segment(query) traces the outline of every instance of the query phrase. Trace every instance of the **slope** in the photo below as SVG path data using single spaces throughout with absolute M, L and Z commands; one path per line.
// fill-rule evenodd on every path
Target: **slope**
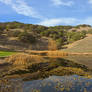
M 81 40 L 75 42 L 71 44 L 67 45 L 67 48 L 62 50 L 63 51 L 69 52 L 80 53 L 92 53 L 92 35 L 87 35 L 87 37 Z

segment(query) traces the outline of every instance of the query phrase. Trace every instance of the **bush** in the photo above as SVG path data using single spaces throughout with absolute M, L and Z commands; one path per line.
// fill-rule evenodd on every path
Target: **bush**
M 60 48 L 61 48 L 61 47 L 64 43 L 63 39 L 61 38 L 60 38 L 56 40 L 57 44 L 57 47 Z
M 36 42 L 36 38 L 31 34 L 26 32 L 22 32 L 19 36 L 19 40 L 23 42 L 31 43 L 35 43 Z
M 15 31 L 8 31 L 7 34 L 8 36 L 13 37 L 18 37 L 21 33 L 21 32 L 17 30 Z
M 91 29 L 87 31 L 88 34 L 92 34 L 92 29 Z
M 67 40 L 70 44 L 71 43 L 78 40 L 82 39 L 86 37 L 86 32 L 82 31 L 83 32 L 68 32 L 67 35 Z

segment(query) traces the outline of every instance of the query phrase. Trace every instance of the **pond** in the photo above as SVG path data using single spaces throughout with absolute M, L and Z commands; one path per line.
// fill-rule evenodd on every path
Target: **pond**
M 0 92 L 92 92 L 92 79 L 90 79 L 83 77 L 75 75 L 71 75 L 73 76 L 49 76 L 51 77 L 44 79 L 36 80 L 30 81 L 32 80 L 28 81 L 23 81 L 20 79 L 15 79 L 3 81 L 2 79 L 3 83 L 1 83 L 0 88 Z
M 65 57 L 65 59 L 71 60 L 81 64 L 85 65 L 89 68 L 92 69 L 92 55 L 73 55 Z
M 39 73 L 35 76 L 39 76 L 39 77 L 39 78 L 35 77 L 38 79 L 30 78 L 32 76 L 30 75 L 24 78 L 23 77 L 17 78 L 12 78 L 11 80 L 11 77 L 9 78 L 2 77 L 0 80 L 0 92 L 92 92 L 92 77 L 82 76 L 84 75 L 80 76 L 78 74 L 80 73 L 76 74 L 72 73 L 71 76 L 69 73 L 74 70 L 75 72 L 74 67 L 80 67 L 80 68 L 85 70 L 86 68 L 84 66 L 78 65 L 72 62 L 71 61 L 75 61 L 76 62 L 82 64 L 82 65 L 87 65 L 91 70 L 92 68 L 92 57 L 90 56 L 68 56 L 70 57 L 65 57 L 65 59 L 56 59 L 56 61 L 48 63 L 49 64 L 45 63 L 40 65 L 41 69 L 39 70 L 38 64 L 34 67 L 33 68 L 34 70 L 35 68 L 39 71 L 42 71 L 43 75 L 45 71 L 46 73 L 44 74 L 51 74 L 45 77 L 40 76 L 42 77 L 40 77 L 39 74 Z M 3 72 L 7 72 L 9 68 L 11 71 L 11 68 L 6 67 L 1 67 L 0 70 L 0 74 L 2 74 Z M 68 73 L 70 75 L 62 75 L 62 72 L 66 74 Z M 64 67 L 73 67 L 68 69 L 71 69 L 69 70 Z M 45 68 L 44 72 L 42 70 L 44 69 L 45 66 Z M 67 60 L 72 60 L 70 61 L 69 61 Z M 57 64 L 58 66 L 58 67 L 56 66 Z M 30 70 L 34 71 L 32 69 Z M 59 70 L 62 69 L 64 70 Z M 53 60 L 52 58 L 51 60 Z M 2 69 L 4 68 L 4 70 Z M 44 65 L 45 64 L 47 65 Z M 54 68 L 53 67 L 54 65 Z M 53 71 L 54 70 L 54 73 Z M 2 73 L 1 72 L 2 70 Z M 56 72 L 58 73 L 55 73 Z M 20 75 L 21 77 L 21 74 Z M 63 76 L 60 76 L 61 75 Z

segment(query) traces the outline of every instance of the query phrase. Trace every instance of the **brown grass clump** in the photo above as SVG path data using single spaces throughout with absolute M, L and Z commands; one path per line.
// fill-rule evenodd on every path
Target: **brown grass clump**
M 61 51 L 48 51 L 47 54 L 48 57 L 59 57 L 68 56 L 68 53 L 65 53 Z
M 30 55 L 22 53 L 14 55 L 13 55 L 5 59 L 8 63 L 10 63 L 14 65 L 26 65 L 34 63 L 38 63 L 43 61 L 43 58 L 41 56 L 35 55 Z
M 54 69 L 49 72 L 49 74 L 60 75 L 58 76 L 69 75 L 73 75 L 74 74 L 84 76 L 88 76 L 89 74 L 81 69 L 79 68 L 67 67 L 60 67 L 62 66 L 59 67 Z

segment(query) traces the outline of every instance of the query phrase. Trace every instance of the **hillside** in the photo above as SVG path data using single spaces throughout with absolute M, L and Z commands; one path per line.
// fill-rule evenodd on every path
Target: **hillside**
M 67 45 L 71 43 L 75 43 L 77 41 L 81 42 L 78 40 L 84 39 L 84 40 L 88 38 L 85 38 L 88 33 L 92 34 L 92 27 L 89 25 L 84 25 L 86 24 L 74 26 L 61 26 L 63 25 L 58 26 L 48 27 L 40 25 L 26 24 L 18 22 L 14 21 L 16 22 L 12 22 L 0 23 L 0 52 L 1 50 L 6 51 L 17 51 L 34 50 L 49 50 L 47 49 L 53 50 L 62 49 L 64 45 Z M 88 47 L 88 49 L 92 49 L 90 48 Z M 75 46 L 74 48 L 76 49 Z M 88 41 L 90 41 L 89 39 Z
M 4 34 L 0 36 L 0 50 L 5 51 L 22 51 L 30 49 L 31 51 L 31 49 L 34 50 L 34 49 L 37 50 L 43 50 L 48 48 L 46 46 L 48 42 L 47 39 L 48 38 L 43 38 L 37 39 L 37 42 L 32 44 L 28 43 L 25 43 L 21 41 L 16 37 L 9 37 L 5 34 Z
M 64 49 L 61 51 L 72 52 L 76 53 L 74 52 L 79 53 L 91 53 L 92 51 L 92 35 L 87 35 L 87 37 L 83 39 L 77 41 L 71 44 L 67 45 L 66 44 L 67 49 Z

